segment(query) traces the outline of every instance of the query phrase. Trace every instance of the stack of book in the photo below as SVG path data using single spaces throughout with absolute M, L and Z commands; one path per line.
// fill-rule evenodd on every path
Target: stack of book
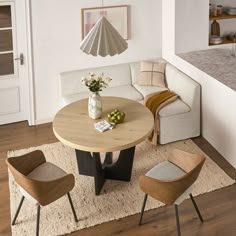
M 114 124 L 109 122 L 105 120 L 98 122 L 94 124 L 95 129 L 99 131 L 100 132 L 104 132 L 106 131 L 114 128 Z

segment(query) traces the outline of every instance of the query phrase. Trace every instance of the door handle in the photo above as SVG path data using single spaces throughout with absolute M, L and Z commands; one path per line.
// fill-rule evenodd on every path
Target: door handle
M 20 53 L 20 57 L 18 58 L 13 59 L 15 60 L 19 60 L 20 61 L 20 65 L 24 65 L 24 57 L 23 53 Z

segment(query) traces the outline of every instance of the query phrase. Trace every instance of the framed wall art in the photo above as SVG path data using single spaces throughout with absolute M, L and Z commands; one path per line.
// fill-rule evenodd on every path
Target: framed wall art
M 81 10 L 82 24 L 82 39 L 85 39 L 84 38 L 93 27 L 96 23 L 100 17 L 104 15 L 107 19 L 114 27 L 120 34 L 124 39 L 128 39 L 128 20 L 127 16 L 128 12 L 128 5 L 121 5 L 117 6 L 110 6 L 91 8 L 82 8 Z

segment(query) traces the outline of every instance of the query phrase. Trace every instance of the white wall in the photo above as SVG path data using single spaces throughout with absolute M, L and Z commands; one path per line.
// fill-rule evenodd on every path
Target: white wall
M 211 26 L 212 21 L 209 21 L 209 2 L 214 6 L 221 4 L 224 7 L 236 7 L 236 0 L 214 0 L 208 1 L 204 0 L 178 0 L 177 4 L 175 4 L 175 50 L 176 54 L 185 52 L 194 51 L 216 47 L 227 48 L 231 48 L 231 45 L 224 45 L 208 46 L 208 42 Z M 231 32 L 236 32 L 236 19 L 228 19 L 226 20 L 219 20 L 218 22 L 220 25 L 221 35 L 228 34 Z
M 50 121 L 54 116 L 58 109 L 59 97 L 59 73 L 66 71 L 74 70 L 84 68 L 97 67 L 103 65 L 115 64 L 146 59 L 155 58 L 161 56 L 162 39 L 161 16 L 161 0 L 149 0 L 148 3 L 144 0 L 134 1 L 136 0 L 110 0 L 104 1 L 104 6 L 117 5 L 130 5 L 129 12 L 129 26 L 130 34 L 128 42 L 129 46 L 127 50 L 120 55 L 112 57 L 109 56 L 105 58 L 99 57 L 95 57 L 84 54 L 79 47 L 81 40 L 81 17 L 80 12 L 81 8 L 101 6 L 101 1 L 95 0 L 80 0 L 62 0 L 58 1 L 54 0 L 32 0 L 32 21 L 35 80 L 36 112 L 36 123 L 40 123 Z
M 236 102 L 236 95 L 235 91 L 221 83 L 217 80 L 180 58 L 176 56 L 172 58 L 172 63 L 182 71 L 191 77 L 201 85 L 201 134 L 228 162 L 236 168 L 236 110 L 234 109 Z
M 175 0 L 163 0 L 162 5 L 162 57 L 169 58 L 173 57 L 173 56 L 175 53 L 175 7 L 176 3 Z
M 163 29 L 162 33 L 163 41 L 163 58 L 191 77 L 201 85 L 201 103 L 202 115 L 201 119 L 202 123 L 202 130 L 201 128 L 202 135 L 224 158 L 236 168 L 236 110 L 234 109 L 236 102 L 236 93 L 234 91 L 213 78 L 182 59 L 175 54 L 175 38 L 176 34 L 175 21 L 175 6 L 179 0 L 165 0 L 162 5 L 163 13 Z M 184 19 L 191 24 L 192 18 L 191 17 Z M 206 4 L 202 2 L 204 6 Z M 205 24 L 208 24 L 207 20 Z
M 205 0 L 178 0 L 175 6 L 175 53 L 182 53 L 186 52 L 199 50 L 204 49 L 208 47 L 208 34 L 209 30 L 207 22 L 209 21 L 209 3 Z

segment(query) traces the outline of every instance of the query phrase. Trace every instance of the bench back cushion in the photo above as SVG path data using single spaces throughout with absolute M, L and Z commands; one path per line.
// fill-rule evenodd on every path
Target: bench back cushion
M 85 77 L 89 79 L 89 73 L 91 72 L 97 74 L 95 75 L 103 73 L 104 74 L 104 78 L 109 77 L 113 80 L 109 83 L 109 87 L 114 87 L 126 85 L 131 85 L 131 80 L 130 67 L 128 63 L 127 64 L 123 64 L 108 66 L 103 67 L 86 69 L 67 72 L 64 72 L 60 74 L 60 83 L 61 95 L 63 96 L 78 93 L 84 92 L 88 91 L 88 89 L 85 85 L 81 84 L 81 77 Z
M 140 62 L 133 62 L 129 64 L 130 66 L 131 75 L 132 79 L 132 84 L 136 84 L 138 79 L 139 79 L 140 67 Z
M 140 61 L 138 62 L 134 62 L 130 63 L 130 68 L 132 80 L 132 84 L 137 84 L 138 79 L 139 81 L 140 75 Z M 151 62 L 155 62 L 166 63 L 166 61 L 165 60 L 161 58 L 156 58 L 158 59 L 148 60 L 142 60 L 144 61 Z
M 194 102 L 199 102 L 200 100 L 200 85 L 195 81 L 191 78 L 179 70 L 175 67 L 168 63 L 166 66 L 166 70 L 165 73 L 167 85 L 169 89 L 179 95 L 180 99 L 186 104 L 190 107 L 192 107 Z

